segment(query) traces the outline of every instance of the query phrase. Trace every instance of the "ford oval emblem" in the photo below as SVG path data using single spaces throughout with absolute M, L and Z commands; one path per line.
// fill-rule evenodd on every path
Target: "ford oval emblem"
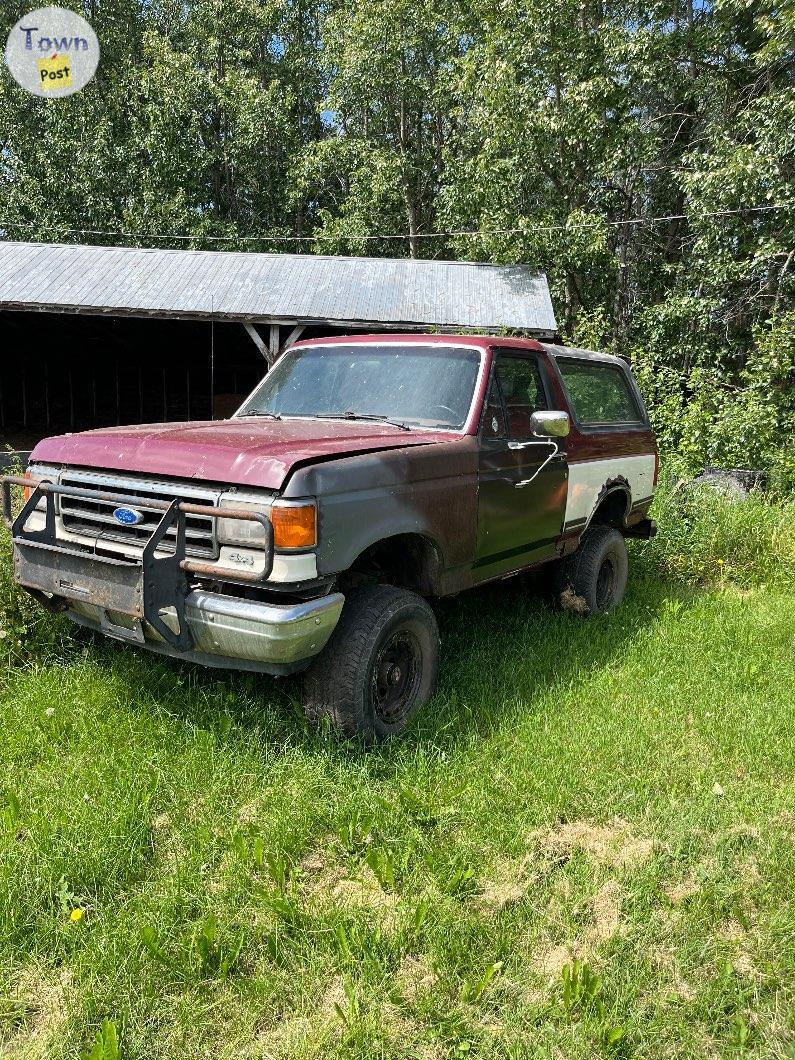
M 138 525 L 144 521 L 144 514 L 138 510 L 126 507 L 118 507 L 113 512 L 113 516 L 117 522 L 123 525 Z

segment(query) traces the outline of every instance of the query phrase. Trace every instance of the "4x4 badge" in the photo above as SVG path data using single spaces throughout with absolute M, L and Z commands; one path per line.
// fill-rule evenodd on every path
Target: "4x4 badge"
M 231 562 L 249 566 L 254 566 L 254 559 L 252 556 L 234 552 L 236 553 L 230 553 L 229 558 Z

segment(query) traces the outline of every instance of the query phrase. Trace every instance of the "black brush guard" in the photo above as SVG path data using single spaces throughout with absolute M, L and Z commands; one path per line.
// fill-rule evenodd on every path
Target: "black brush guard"
M 149 624 L 169 646 L 181 652 L 192 650 L 193 641 L 185 615 L 185 599 L 189 590 L 188 575 L 247 584 L 258 584 L 268 579 L 273 561 L 273 525 L 265 515 L 241 509 L 217 507 L 186 502 L 146 500 L 146 508 L 162 510 L 163 516 L 143 549 L 140 560 L 101 555 L 95 551 L 57 541 L 55 499 L 57 495 L 111 503 L 119 507 L 140 505 L 142 499 L 112 492 L 89 490 L 12 475 L 0 477 L 3 520 L 12 533 L 15 580 L 50 610 L 65 610 L 70 599 L 85 602 L 103 609 L 102 630 L 122 639 L 143 643 L 142 620 Z M 186 558 L 185 515 L 197 515 L 217 519 L 250 520 L 261 525 L 266 534 L 265 567 L 261 572 L 244 572 Z M 45 504 L 45 526 L 39 530 L 25 530 L 25 523 L 44 498 Z M 33 490 L 15 518 L 13 514 L 12 486 Z M 107 612 L 121 613 L 138 621 L 134 630 L 113 622 Z M 171 607 L 176 611 L 178 629 L 177 633 L 161 618 L 161 610 Z M 177 525 L 173 554 L 162 549 L 165 536 Z

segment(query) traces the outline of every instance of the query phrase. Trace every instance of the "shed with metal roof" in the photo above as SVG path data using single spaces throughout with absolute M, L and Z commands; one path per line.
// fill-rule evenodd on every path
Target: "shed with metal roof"
M 118 420 L 153 418 L 178 419 L 213 413 L 218 393 L 227 395 L 229 405 L 256 382 L 267 362 L 298 337 L 381 330 L 503 333 L 510 330 L 550 340 L 557 330 L 546 277 L 527 265 L 502 266 L 465 262 L 53 244 L 0 242 L 0 340 L 6 353 L 18 349 L 22 359 L 0 358 L 0 435 L 8 435 L 10 424 L 39 433 L 61 426 L 76 429 Z M 103 375 L 113 361 L 115 376 L 109 382 Z M 155 374 L 157 401 L 152 397 Z

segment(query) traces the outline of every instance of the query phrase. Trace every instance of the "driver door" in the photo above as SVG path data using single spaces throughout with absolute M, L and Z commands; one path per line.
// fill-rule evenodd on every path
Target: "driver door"
M 564 439 L 546 440 L 532 434 L 530 421 L 533 412 L 550 409 L 549 396 L 537 355 L 516 349 L 496 350 L 487 402 L 481 426 L 479 465 L 478 544 L 475 566 L 476 580 L 480 581 L 513 571 L 554 556 L 556 542 L 562 531 L 566 503 L 568 474 Z M 550 459 L 555 452 L 555 441 L 560 451 Z

